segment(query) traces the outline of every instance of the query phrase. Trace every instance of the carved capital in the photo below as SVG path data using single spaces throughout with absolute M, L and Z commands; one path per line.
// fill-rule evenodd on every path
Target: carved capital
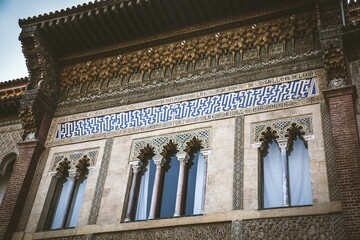
M 154 156 L 153 159 L 154 163 L 158 166 L 162 166 L 166 163 L 166 159 L 164 157 L 160 156 Z
M 184 163 L 188 162 L 190 158 L 188 154 L 184 153 L 179 154 L 175 155 L 177 156 L 179 162 L 181 163 L 185 162 Z
M 141 169 L 143 165 L 141 161 L 135 161 L 137 162 L 132 162 L 130 163 L 133 173 L 138 173 Z

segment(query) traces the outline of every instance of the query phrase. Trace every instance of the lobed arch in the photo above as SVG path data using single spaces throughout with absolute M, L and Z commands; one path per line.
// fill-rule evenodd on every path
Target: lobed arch
M 0 164 L 0 176 L 4 176 L 5 174 L 9 172 L 9 168 L 11 168 L 11 164 L 12 166 L 15 162 L 17 158 L 18 154 L 15 152 L 9 152 L 1 159 Z

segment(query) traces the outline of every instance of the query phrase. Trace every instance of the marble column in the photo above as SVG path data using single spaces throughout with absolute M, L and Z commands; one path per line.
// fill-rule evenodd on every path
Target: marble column
M 286 138 L 281 138 L 283 139 L 278 139 L 276 140 L 279 145 L 281 152 L 282 173 L 282 180 L 283 200 L 283 206 L 289 206 L 289 190 L 288 185 L 289 187 L 288 180 L 288 168 L 287 153 L 288 139 Z
M 204 163 L 204 167 L 203 184 L 202 194 L 201 205 L 201 209 L 200 214 L 203 214 L 204 212 L 205 197 L 206 189 L 206 185 L 207 167 L 209 155 L 211 151 L 209 150 L 202 150 L 201 153 L 203 155 Z
M 190 159 L 187 153 L 183 153 L 181 154 L 177 154 L 177 157 L 180 163 L 179 173 L 178 180 L 177 192 L 176 196 L 175 209 L 174 217 L 180 216 L 182 213 L 183 208 L 184 204 L 184 186 L 186 174 L 186 169 L 188 160 Z
M 126 213 L 125 222 L 127 222 L 131 221 L 134 214 L 133 211 L 134 211 L 135 201 L 135 195 L 136 187 L 138 184 L 138 174 L 141 169 L 142 165 L 143 164 L 139 161 L 134 162 L 130 163 L 132 170 L 132 178 L 128 202 Z
M 162 176 L 162 168 L 166 161 L 162 156 L 154 156 L 153 159 L 156 165 L 156 171 L 155 176 L 153 189 L 151 201 L 150 211 L 149 215 L 149 219 L 153 219 L 157 216 L 156 215 L 159 205 L 159 194 Z

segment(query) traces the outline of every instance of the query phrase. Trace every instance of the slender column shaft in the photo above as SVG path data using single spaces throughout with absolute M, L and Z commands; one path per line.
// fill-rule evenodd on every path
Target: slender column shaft
M 132 179 L 129 196 L 126 214 L 125 221 L 126 222 L 131 221 L 132 219 L 135 203 L 135 195 L 136 187 L 138 183 L 138 174 L 140 169 L 141 171 L 142 163 L 140 162 L 135 162 L 131 164 L 132 170 Z
M 162 167 L 166 160 L 161 157 L 154 157 L 153 159 L 156 165 L 156 171 L 155 176 L 153 189 L 151 201 L 150 211 L 149 215 L 149 219 L 153 219 L 156 217 L 156 213 L 159 205 L 159 194 L 161 181 L 162 173 Z
M 287 144 L 288 140 L 286 139 L 277 140 L 277 141 L 281 150 L 281 154 L 282 172 L 282 181 L 283 199 L 283 206 L 289 206 L 289 198 L 288 179 L 288 164 L 286 150 L 287 152 Z
M 206 187 L 206 183 L 207 169 L 208 159 L 210 152 L 210 150 L 206 150 L 208 151 L 202 151 L 204 162 L 204 167 L 203 184 L 202 195 L 201 208 L 201 212 L 199 213 L 203 214 L 204 212 L 205 199 Z
M 65 227 L 65 223 L 67 216 L 68 215 L 72 197 L 74 190 L 75 183 L 76 179 L 76 172 L 73 172 L 69 173 L 69 180 L 70 182 L 67 194 L 65 198 L 64 207 L 64 211 L 62 212 L 61 213 L 59 224 L 60 228 L 64 228 Z
M 182 213 L 184 203 L 184 186 L 186 170 L 186 166 L 189 159 L 189 156 L 186 154 L 179 154 L 177 156 L 180 163 L 179 173 L 178 180 L 177 192 L 176 197 L 175 210 L 174 217 L 180 216 Z

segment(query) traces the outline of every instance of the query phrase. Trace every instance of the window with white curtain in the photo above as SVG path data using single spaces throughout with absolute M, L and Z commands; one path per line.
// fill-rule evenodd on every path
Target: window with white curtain
M 125 221 L 134 221 L 151 219 L 156 218 L 169 218 L 169 217 L 198 215 L 203 213 L 206 172 L 206 157 L 199 147 L 197 147 L 179 155 L 176 149 L 168 149 L 168 154 L 164 154 L 159 158 L 150 153 L 146 154 L 147 158 L 142 159 L 132 167 L 132 181 L 130 185 Z M 179 193 L 181 196 L 179 200 Z
M 51 230 L 67 228 L 75 228 L 78 218 L 83 199 L 84 192 L 87 180 L 88 169 L 86 168 L 87 164 L 86 162 L 78 165 L 81 167 L 77 166 L 76 170 L 69 170 L 69 166 L 65 163 L 62 168 L 58 171 L 54 177 L 56 180 L 55 190 L 53 195 L 48 213 L 47 219 L 45 225 L 45 229 Z
M 298 134 L 287 142 L 286 149 L 283 149 L 283 156 L 282 154 L 282 150 L 279 146 L 278 142 L 273 138 L 268 139 L 261 153 L 262 177 L 262 182 L 263 208 L 273 208 L 291 206 L 297 206 L 312 205 L 312 198 L 310 172 L 307 145 L 303 138 Z

